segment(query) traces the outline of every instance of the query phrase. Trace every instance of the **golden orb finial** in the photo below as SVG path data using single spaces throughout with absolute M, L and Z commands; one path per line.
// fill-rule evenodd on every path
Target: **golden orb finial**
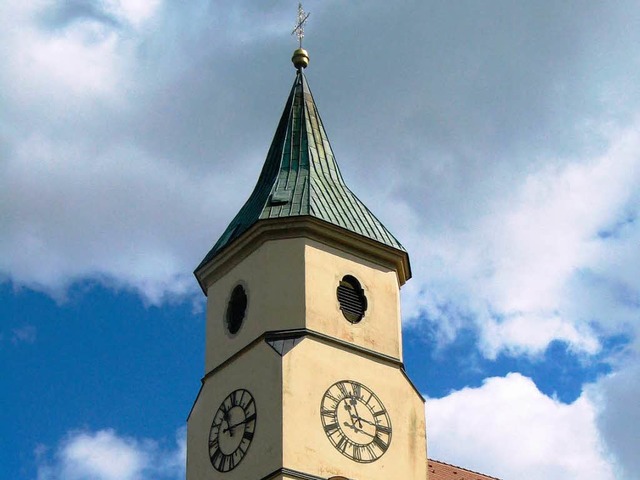
M 300 70 L 307 67 L 309 63 L 309 58 L 308 53 L 305 49 L 299 48 L 294 51 L 292 58 L 292 61 L 296 69 Z
M 305 13 L 300 1 L 298 8 L 297 23 L 291 34 L 298 36 L 299 48 L 295 50 L 292 57 L 292 61 L 296 69 L 300 70 L 307 67 L 309 63 L 309 59 L 308 52 L 302 48 L 302 40 L 304 37 L 304 27 L 310 13 Z

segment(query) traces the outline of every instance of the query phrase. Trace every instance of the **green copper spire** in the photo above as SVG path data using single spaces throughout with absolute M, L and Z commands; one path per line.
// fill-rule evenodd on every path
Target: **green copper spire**
M 257 222 L 297 216 L 312 216 L 393 248 L 404 251 L 400 243 L 347 187 L 340 172 L 302 68 L 298 68 L 297 74 L 258 181 L 250 197 L 196 270 L 200 268 Z

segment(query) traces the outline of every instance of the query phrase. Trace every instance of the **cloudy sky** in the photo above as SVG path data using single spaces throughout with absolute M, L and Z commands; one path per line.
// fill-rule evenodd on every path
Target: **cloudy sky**
M 640 107 L 640 4 L 634 1 L 456 1 L 308 0 L 304 6 L 311 14 L 304 41 L 312 60 L 306 73 L 346 182 L 404 244 L 411 256 L 414 278 L 402 289 L 406 370 L 426 397 L 429 456 L 507 479 L 639 479 L 640 475 Z M 0 433 L 2 478 L 33 480 L 147 480 L 183 478 L 184 424 L 203 372 L 204 299 L 191 273 L 251 192 L 295 75 L 290 60 L 296 1 L 34 0 L 0 3 Z

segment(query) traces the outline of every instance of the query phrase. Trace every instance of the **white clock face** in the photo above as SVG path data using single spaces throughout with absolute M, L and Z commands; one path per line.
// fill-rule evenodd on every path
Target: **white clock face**
M 374 462 L 386 452 L 391 442 L 392 434 L 391 420 L 381 400 L 368 388 L 362 384 L 348 379 L 334 384 L 325 392 L 321 403 L 320 414 L 325 434 L 334 447 L 343 455 L 359 463 L 367 463 Z

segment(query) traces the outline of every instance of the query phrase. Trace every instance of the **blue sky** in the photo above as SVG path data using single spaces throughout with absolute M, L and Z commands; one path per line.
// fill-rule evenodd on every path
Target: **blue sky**
M 410 251 L 414 278 L 403 288 L 404 353 L 407 371 L 425 397 L 430 456 L 507 479 L 639 478 L 640 354 L 640 56 L 640 8 L 635 2 L 409 2 L 310 1 L 304 5 L 311 15 L 304 44 L 312 57 L 307 76 L 347 184 Z M 34 480 L 135 480 L 184 478 L 184 425 L 203 373 L 204 299 L 191 273 L 248 196 L 260 169 L 295 74 L 290 62 L 296 2 L 129 0 L 37 0 L 0 5 L 0 358 L 0 440 L 0 478 Z

